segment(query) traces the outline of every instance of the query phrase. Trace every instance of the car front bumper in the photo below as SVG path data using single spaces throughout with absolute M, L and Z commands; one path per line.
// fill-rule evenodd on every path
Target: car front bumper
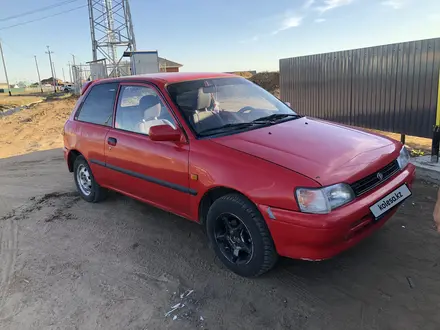
M 350 203 L 327 214 L 309 214 L 276 208 L 265 205 L 258 205 L 265 219 L 275 244 L 278 253 L 282 256 L 296 259 L 315 260 L 328 259 L 352 247 L 381 227 L 396 213 L 399 204 L 376 220 L 370 210 L 370 206 L 405 183 L 411 189 L 415 174 L 415 167 L 410 163 L 404 170 L 396 174 L 390 179 L 380 186 L 356 199 Z

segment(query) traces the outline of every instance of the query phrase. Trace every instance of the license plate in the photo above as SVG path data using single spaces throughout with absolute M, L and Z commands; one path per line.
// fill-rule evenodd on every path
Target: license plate
M 411 192 L 407 186 L 403 185 L 398 188 L 380 200 L 370 207 L 370 209 L 374 216 L 377 218 L 395 206 L 403 201 L 410 196 L 411 196 Z

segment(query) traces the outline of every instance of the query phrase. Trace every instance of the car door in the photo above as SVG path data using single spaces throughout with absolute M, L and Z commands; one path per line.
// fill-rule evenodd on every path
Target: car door
M 111 182 L 113 188 L 131 196 L 135 197 L 172 212 L 184 216 L 189 214 L 189 201 L 191 194 L 189 187 L 188 165 L 189 157 L 189 144 L 164 141 L 151 141 L 147 132 L 143 132 L 140 128 L 146 120 L 145 115 L 154 111 L 154 122 L 164 121 L 173 125 L 179 125 L 158 91 L 154 86 L 146 84 L 121 84 L 117 101 L 114 127 L 107 132 L 105 152 L 106 166 L 113 171 Z M 153 105 L 151 103 L 160 102 Z
M 90 166 L 96 181 L 101 185 L 106 186 L 108 183 L 109 174 L 108 169 L 104 166 L 105 162 L 105 140 L 108 132 L 112 125 L 113 121 L 114 106 L 119 83 L 103 83 L 92 86 L 90 90 L 84 98 L 84 101 L 79 106 L 74 117 L 75 123 L 75 133 L 70 137 L 72 146 L 84 155 Z

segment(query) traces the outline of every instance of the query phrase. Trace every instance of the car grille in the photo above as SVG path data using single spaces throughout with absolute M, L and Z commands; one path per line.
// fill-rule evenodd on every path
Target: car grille
M 359 196 L 363 194 L 384 182 L 399 170 L 399 166 L 397 160 L 395 160 L 378 171 L 352 184 L 351 186 L 354 192 L 355 196 Z M 380 178 L 380 174 L 382 174 L 382 178 Z

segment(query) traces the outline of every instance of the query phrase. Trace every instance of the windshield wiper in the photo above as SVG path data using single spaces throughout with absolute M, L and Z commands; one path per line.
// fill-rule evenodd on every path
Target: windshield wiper
M 254 120 L 250 122 L 238 123 L 230 123 L 222 126 L 206 129 L 199 132 L 198 131 L 198 135 L 204 136 L 219 132 L 227 131 L 231 129 L 240 129 L 257 126 L 257 125 L 274 123 L 279 120 L 287 118 L 299 118 L 302 116 L 295 114 L 273 114 L 266 117 L 262 117 Z
M 222 126 L 206 129 L 199 132 L 198 131 L 198 135 L 202 135 L 202 136 L 211 134 L 219 131 L 221 132 L 225 130 L 234 129 L 240 129 L 254 126 L 259 123 L 250 122 L 247 122 L 243 123 L 230 123 Z
M 259 118 L 252 121 L 252 123 L 260 123 L 275 122 L 278 120 L 284 119 L 289 117 L 290 118 L 299 118 L 302 116 L 295 114 L 273 114 L 268 116 Z

